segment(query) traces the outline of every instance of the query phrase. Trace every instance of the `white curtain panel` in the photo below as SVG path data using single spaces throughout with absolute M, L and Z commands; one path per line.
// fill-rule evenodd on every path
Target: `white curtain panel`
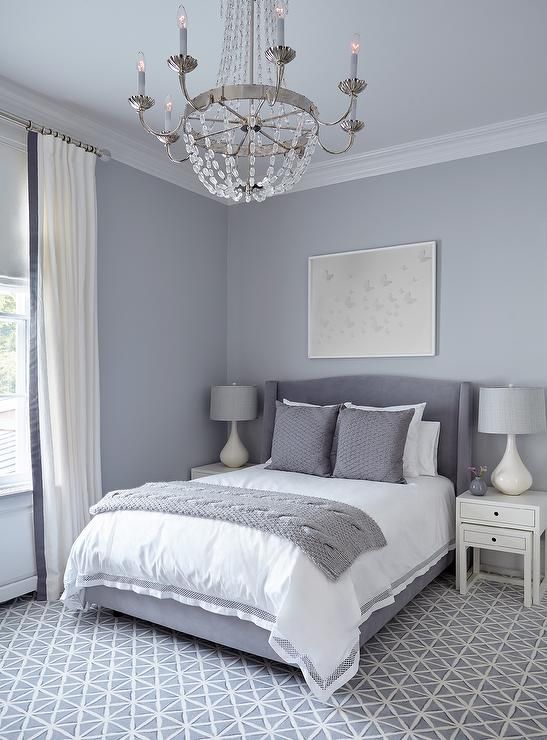
M 40 271 L 38 290 L 38 390 L 43 489 L 44 528 L 48 599 L 57 599 L 62 591 L 64 570 L 71 546 L 89 519 L 89 507 L 101 498 L 99 383 L 97 320 L 96 260 L 97 255 L 96 218 L 95 155 L 52 136 L 38 136 L 39 249 Z

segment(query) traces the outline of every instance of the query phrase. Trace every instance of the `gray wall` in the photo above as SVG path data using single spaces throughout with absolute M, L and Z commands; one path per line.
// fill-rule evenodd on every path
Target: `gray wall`
M 115 162 L 97 163 L 98 231 L 98 286 L 103 490 L 136 485 L 151 480 L 185 479 L 191 466 L 215 460 L 225 435 L 225 426 L 208 420 L 209 385 L 224 382 L 226 373 L 226 251 L 227 209 L 222 205 Z
M 471 380 L 478 384 L 514 382 L 547 386 L 547 145 L 540 145 L 278 197 L 260 205 L 234 207 L 229 209 L 228 276 L 228 381 L 262 384 L 268 378 L 300 378 L 370 372 Z M 439 246 L 438 356 L 431 358 L 311 360 L 307 358 L 307 259 L 310 255 L 420 241 L 437 239 Z M 539 487 L 547 488 L 547 437 L 543 435 L 520 439 L 520 449 Z M 499 436 L 475 435 L 475 462 L 492 466 L 500 459 L 505 441 Z M 258 453 L 260 423 L 242 425 L 255 457 Z
M 208 386 L 225 380 L 261 384 L 268 378 L 299 378 L 371 372 L 473 380 L 477 384 L 514 382 L 547 386 L 547 288 L 547 145 L 541 145 L 283 196 L 260 205 L 225 207 L 119 163 L 97 163 L 99 223 L 99 327 L 101 386 L 103 489 L 139 484 L 145 480 L 187 477 L 189 467 L 215 459 L 225 439 L 225 426 L 208 420 Z M 431 358 L 312 360 L 307 359 L 307 256 L 428 239 L 439 240 L 438 356 Z M 538 487 L 547 487 L 547 437 L 522 438 L 519 445 Z M 503 438 L 476 434 L 476 461 L 493 466 L 503 453 Z M 255 458 L 259 452 L 260 421 L 240 426 Z

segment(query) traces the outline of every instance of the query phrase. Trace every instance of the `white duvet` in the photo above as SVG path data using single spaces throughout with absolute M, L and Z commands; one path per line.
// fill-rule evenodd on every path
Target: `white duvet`
M 324 700 L 354 675 L 359 663 L 359 625 L 376 610 L 393 602 L 395 595 L 453 548 L 455 498 L 452 482 L 440 476 L 413 478 L 405 485 L 317 477 L 301 474 L 265 470 L 262 465 L 208 478 L 207 482 L 267 490 L 291 492 L 341 501 L 364 510 L 378 522 L 388 543 L 383 549 L 362 554 L 336 582 L 331 581 L 291 542 L 270 534 L 231 523 L 151 512 L 114 512 L 97 515 L 74 542 L 65 574 L 65 591 L 62 597 L 69 608 L 85 609 L 85 590 L 87 586 L 103 585 L 174 600 L 219 613 L 241 617 L 270 631 L 269 644 L 282 659 L 298 664 L 314 695 Z

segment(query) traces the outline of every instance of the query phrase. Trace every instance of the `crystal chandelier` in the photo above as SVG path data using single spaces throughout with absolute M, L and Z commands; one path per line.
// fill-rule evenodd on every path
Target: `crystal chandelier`
M 268 197 L 288 191 L 300 180 L 307 168 L 317 145 L 330 154 L 342 154 L 350 149 L 356 134 L 365 126 L 356 116 L 357 97 L 366 87 L 366 82 L 357 77 L 357 68 L 360 43 L 357 33 L 352 39 L 350 75 L 337 86 L 349 98 L 346 112 L 337 120 L 329 123 L 320 120 L 317 106 L 305 96 L 285 87 L 285 68 L 296 57 L 296 52 L 285 44 L 285 20 L 288 10 L 288 0 L 221 0 L 221 14 L 224 20 L 224 42 L 216 86 L 193 97 L 188 92 L 187 77 L 198 65 L 197 59 L 187 53 L 188 20 L 184 5 L 179 7 L 177 15 L 181 53 L 169 57 L 167 65 L 177 73 L 181 91 L 185 100 L 185 108 L 174 127 L 172 122 L 173 102 L 169 95 L 164 103 L 164 128 L 158 131 L 150 127 L 144 117 L 146 111 L 155 105 L 154 99 L 145 94 L 145 61 L 142 52 L 137 57 L 138 94 L 129 97 L 129 103 L 136 111 L 143 128 L 163 144 L 170 160 L 176 163 L 189 162 L 198 179 L 211 194 L 238 202 L 264 201 Z M 320 133 L 322 127 L 340 126 L 347 136 L 347 144 L 339 151 L 332 151 L 321 142 Z M 181 137 L 187 152 L 181 158 L 172 152 Z

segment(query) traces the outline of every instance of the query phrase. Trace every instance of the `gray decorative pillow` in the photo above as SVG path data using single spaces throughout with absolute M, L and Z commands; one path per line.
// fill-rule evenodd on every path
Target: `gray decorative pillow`
M 339 420 L 337 417 L 330 456 L 331 464 L 331 469 L 334 470 L 336 460 L 336 456 L 338 444 Z M 319 405 L 302 402 L 291 401 L 285 398 L 284 397 L 283 404 L 290 406 L 296 406 L 319 407 Z M 344 406 L 349 406 L 352 402 L 345 402 L 342 404 L 328 404 L 328 407 L 335 407 L 340 409 Z
M 271 462 L 267 469 L 304 473 L 328 478 L 333 472 L 330 458 L 334 433 L 339 407 L 288 406 L 276 400 L 276 414 L 272 446 Z
M 409 426 L 414 414 L 414 409 L 395 412 L 368 411 L 352 409 L 342 409 L 339 415 L 339 432 L 337 456 L 333 477 L 397 483 L 406 483 L 403 474 L 403 455 Z

